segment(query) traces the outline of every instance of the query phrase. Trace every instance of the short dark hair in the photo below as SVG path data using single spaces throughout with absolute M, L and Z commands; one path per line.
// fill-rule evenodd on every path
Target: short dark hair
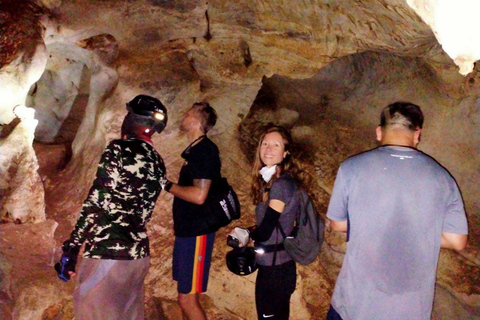
M 210 106 L 208 102 L 197 102 L 193 104 L 192 108 L 194 108 L 194 111 L 201 123 L 204 133 L 207 133 L 216 123 L 217 119 L 217 115 L 215 110 Z
M 380 127 L 385 128 L 391 126 L 398 125 L 403 126 L 407 128 L 412 131 L 423 128 L 424 117 L 420 107 L 412 103 L 399 101 L 391 104 L 384 108 L 382 110 L 380 117 Z

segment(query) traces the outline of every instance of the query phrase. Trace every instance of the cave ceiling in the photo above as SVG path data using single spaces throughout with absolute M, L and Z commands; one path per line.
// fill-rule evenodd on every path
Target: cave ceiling
M 182 113 L 197 101 L 209 101 L 219 114 L 218 123 L 209 135 L 219 147 L 222 158 L 222 172 L 235 187 L 242 203 L 242 225 L 254 224 L 254 208 L 248 195 L 251 160 L 259 133 L 268 123 L 280 124 L 290 129 L 297 144 L 300 160 L 314 178 L 313 196 L 319 212 L 324 215 L 339 164 L 347 157 L 376 146 L 374 133 L 380 109 L 393 101 L 407 100 L 421 105 L 426 117 L 420 149 L 433 156 L 453 174 L 462 190 L 471 233 L 467 249 L 461 253 L 441 252 L 433 319 L 480 319 L 480 206 L 479 202 L 480 160 L 480 73 L 474 55 L 465 54 L 452 58 L 445 52 L 446 41 L 431 15 L 438 0 L 215 0 L 211 1 L 189 0 L 0 0 L 0 125 L 0 212 L 2 220 L 0 267 L 2 319 L 72 319 L 71 284 L 58 283 L 51 271 L 52 252 L 68 235 L 90 186 L 102 151 L 108 141 L 118 137 L 127 102 L 140 93 L 156 96 L 168 107 L 169 121 L 164 133 L 154 136 L 154 145 L 165 160 L 169 178 L 176 181 L 182 162 L 180 155 L 188 143 L 177 127 Z M 151 268 L 146 281 L 146 310 L 148 319 L 174 319 L 176 291 L 172 284 L 170 259 L 172 247 L 171 195 L 161 194 L 149 227 L 152 252 Z M 342 236 L 328 231 L 322 256 L 312 265 L 300 268 L 292 319 L 319 319 L 324 317 L 346 246 Z M 254 277 L 233 277 L 224 266 L 224 256 L 228 249 L 222 239 L 226 229 L 217 237 L 209 291 L 202 301 L 212 319 L 254 319 L 255 313 L 253 299 Z M 31 246 L 35 247 L 33 260 L 26 263 L 21 253 Z

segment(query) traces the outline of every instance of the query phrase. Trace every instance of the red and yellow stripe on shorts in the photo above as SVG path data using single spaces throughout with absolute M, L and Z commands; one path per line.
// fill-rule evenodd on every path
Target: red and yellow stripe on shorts
M 192 283 L 192 289 L 190 293 L 199 293 L 203 292 L 202 287 L 203 287 L 205 267 L 205 261 L 207 242 L 207 235 L 201 235 L 196 237 L 196 241 L 195 250 L 193 270 Z

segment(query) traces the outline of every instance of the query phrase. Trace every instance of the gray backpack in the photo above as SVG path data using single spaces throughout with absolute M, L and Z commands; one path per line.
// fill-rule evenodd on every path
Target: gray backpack
M 287 236 L 284 232 L 280 224 L 278 224 L 279 229 L 284 239 L 283 244 L 285 249 L 292 258 L 295 261 L 303 265 L 307 265 L 313 262 L 319 253 L 324 239 L 324 232 L 325 224 L 323 220 L 316 210 L 311 198 L 305 190 L 299 187 L 296 192 L 298 192 L 300 205 L 296 216 L 294 230 Z

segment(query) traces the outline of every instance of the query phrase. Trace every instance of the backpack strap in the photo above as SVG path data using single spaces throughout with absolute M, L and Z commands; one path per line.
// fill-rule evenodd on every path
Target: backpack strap
M 275 244 L 267 245 L 261 245 L 257 247 L 264 250 L 264 253 L 269 253 L 273 252 L 274 253 L 272 261 L 272 266 L 275 266 L 277 252 L 285 249 L 284 243 L 278 243 L 278 236 Z M 301 191 L 302 190 L 298 183 L 295 183 L 295 195 L 296 193 L 298 198 L 299 204 L 298 209 L 295 215 L 294 224 L 294 231 L 296 226 L 298 226 L 300 222 L 300 218 L 301 214 L 300 213 L 302 200 Z M 287 236 L 281 225 L 278 220 L 274 230 L 280 231 L 283 240 L 287 239 Z
M 276 226 L 277 228 L 280 232 L 283 238 L 283 240 L 285 240 L 287 236 L 286 235 L 283 229 L 283 228 L 279 222 L 277 222 L 277 226 Z
M 277 251 L 284 250 L 285 250 L 284 244 L 283 242 L 287 237 L 287 236 L 282 226 L 278 220 L 277 224 L 275 229 L 279 230 L 281 234 L 283 239 L 282 243 L 278 244 L 278 236 L 277 238 L 277 242 L 273 245 L 264 246 L 268 248 L 266 250 L 264 247 L 265 252 L 274 252 L 274 255 L 272 265 L 273 266 L 275 265 L 276 255 Z M 298 197 L 299 203 L 298 209 L 296 213 L 294 222 L 294 226 L 298 226 L 300 222 L 300 212 L 301 208 L 300 208 L 302 200 L 301 197 L 301 188 L 297 185 L 299 184 L 295 184 L 295 193 L 296 193 Z M 291 231 L 295 230 L 295 228 Z
M 298 225 L 300 224 L 300 218 L 301 214 L 300 213 L 302 201 L 301 188 L 297 185 L 299 184 L 295 184 L 295 193 L 297 194 L 299 202 L 298 210 L 297 210 L 294 221 L 294 226 L 299 226 Z M 279 222 L 277 222 L 277 226 L 276 226 L 280 231 L 284 240 L 288 237 L 283 229 L 283 228 Z M 295 227 L 294 228 L 292 231 L 292 233 L 294 229 L 295 231 Z
M 274 253 L 272 261 L 272 267 L 274 267 L 276 262 L 276 257 L 278 250 L 278 241 L 277 241 L 274 246 Z
M 262 249 L 264 253 L 272 253 L 272 252 L 285 250 L 284 244 L 282 243 L 276 244 L 267 245 L 263 245 L 255 246 L 255 248 L 257 248 Z

